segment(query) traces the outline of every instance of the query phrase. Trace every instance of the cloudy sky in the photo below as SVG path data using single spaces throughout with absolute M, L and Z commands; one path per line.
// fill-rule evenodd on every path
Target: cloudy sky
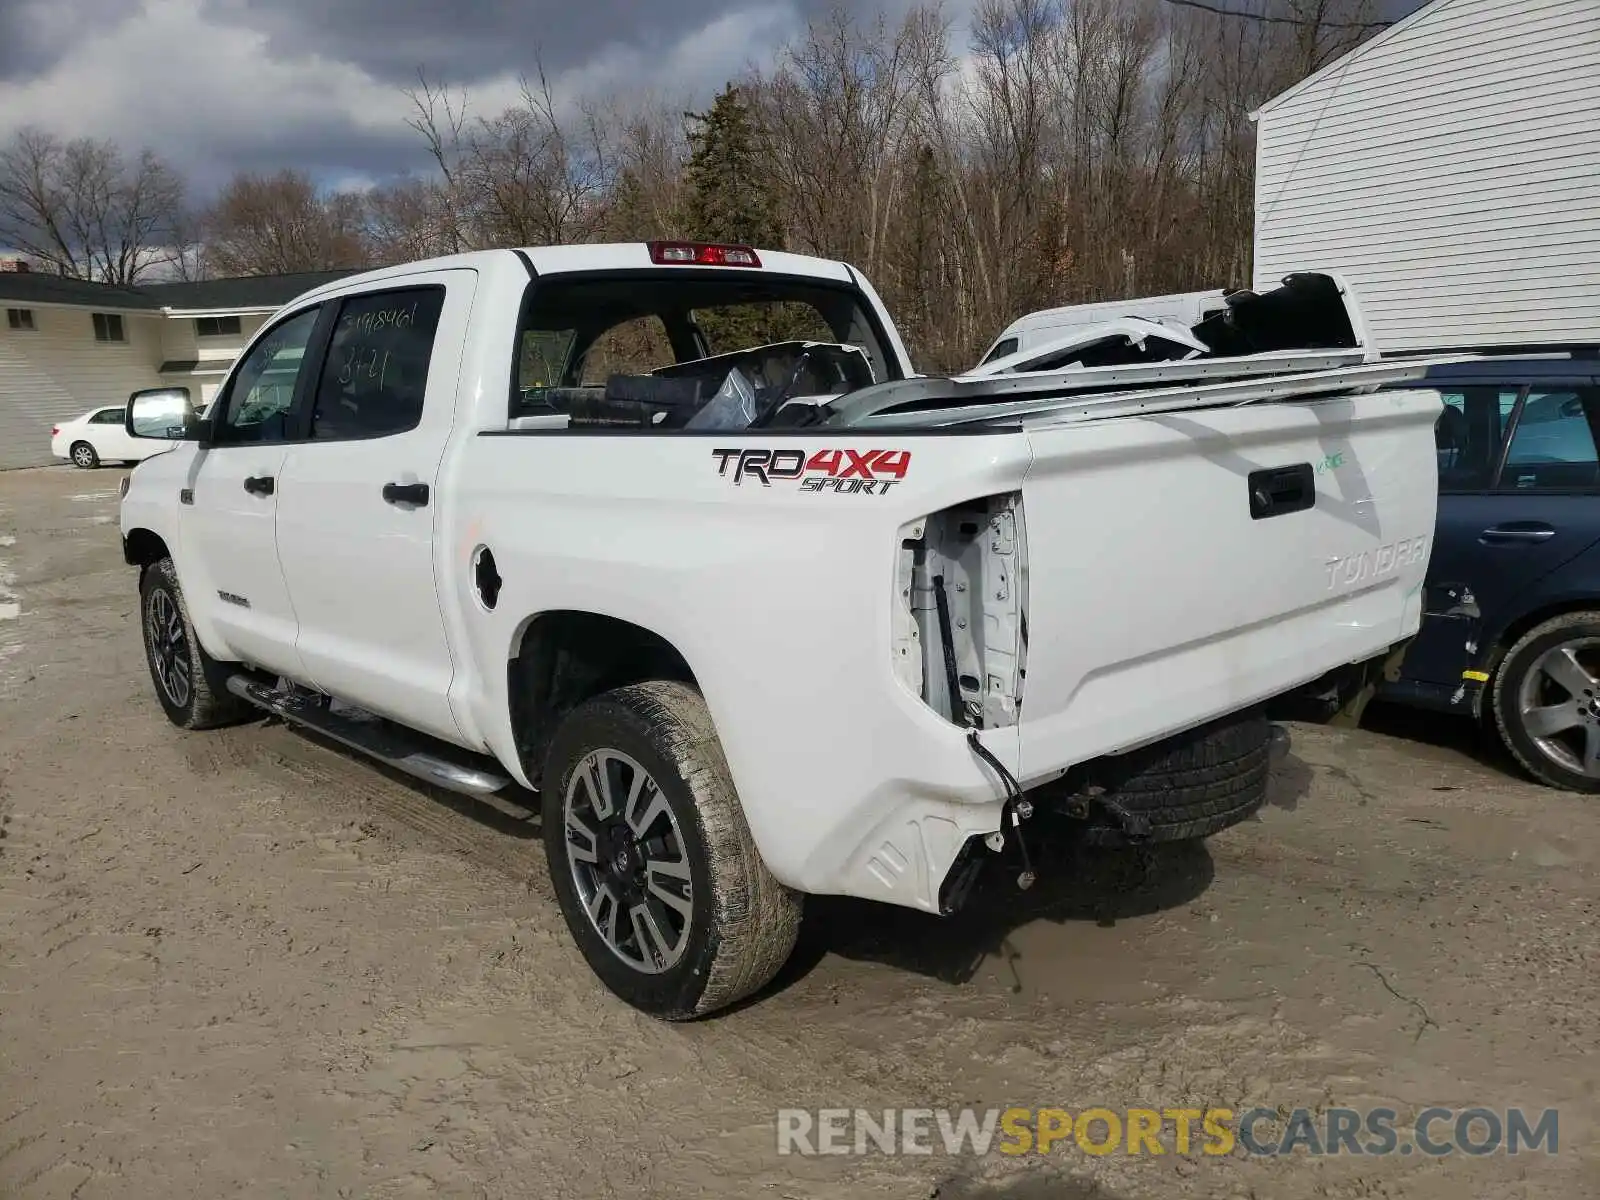
M 109 137 L 130 148 L 151 145 L 183 169 L 199 192 L 207 192 L 236 170 L 299 166 L 334 186 L 350 186 L 425 166 L 416 135 L 403 124 L 409 104 L 401 93 L 424 65 L 430 76 L 469 86 L 474 112 L 497 112 L 515 99 L 518 73 L 529 71 L 536 47 L 560 95 L 640 89 L 666 95 L 707 94 L 751 62 L 762 61 L 831 0 L 0 0 L 0 139 L 29 123 L 69 136 Z M 857 11 L 903 8 L 908 0 L 848 0 Z M 1392 10 L 1410 11 L 1422 0 L 1385 0 Z M 947 0 L 946 11 L 958 16 L 971 0 Z

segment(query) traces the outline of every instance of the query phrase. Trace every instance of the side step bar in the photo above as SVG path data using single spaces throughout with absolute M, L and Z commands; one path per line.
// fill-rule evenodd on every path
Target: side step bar
M 302 725 L 408 774 L 451 791 L 489 801 L 499 808 L 495 794 L 510 786 L 513 780 L 497 771 L 467 763 L 468 751 L 444 749 L 437 753 L 423 749 L 388 723 L 368 722 L 346 717 L 300 695 L 276 689 L 242 674 L 232 675 L 227 682 L 229 692 L 287 721 Z M 529 814 L 522 806 L 514 806 L 519 814 Z

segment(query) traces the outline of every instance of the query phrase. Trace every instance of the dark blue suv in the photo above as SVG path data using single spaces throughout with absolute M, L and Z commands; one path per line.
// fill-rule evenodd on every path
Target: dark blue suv
M 1446 405 L 1436 428 L 1440 490 L 1438 516 L 1418 635 L 1376 692 L 1383 699 L 1473 716 L 1498 731 L 1506 746 L 1531 774 L 1552 787 L 1600 793 L 1600 357 L 1563 354 L 1546 357 L 1484 359 L 1434 369 L 1419 386 L 1441 390 Z

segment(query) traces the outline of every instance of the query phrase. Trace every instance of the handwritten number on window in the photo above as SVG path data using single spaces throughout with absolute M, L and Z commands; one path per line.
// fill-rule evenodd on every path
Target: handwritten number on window
M 376 380 L 378 389 L 382 390 L 385 385 L 390 353 L 376 348 L 357 344 L 345 347 L 344 359 L 338 380 L 342 386 L 358 389 L 365 383 Z
M 367 334 L 390 328 L 405 329 L 414 327 L 420 301 L 414 301 L 411 305 L 353 314 L 346 314 L 341 323 L 341 335 L 352 333 Z

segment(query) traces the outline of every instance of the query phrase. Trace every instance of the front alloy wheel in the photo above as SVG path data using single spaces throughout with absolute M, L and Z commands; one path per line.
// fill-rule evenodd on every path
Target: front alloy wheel
M 201 729 L 230 724 L 249 718 L 256 712 L 250 704 L 229 692 L 226 683 L 231 668 L 211 658 L 198 640 L 186 610 L 183 595 L 172 559 L 164 558 L 147 566 L 141 573 L 140 587 L 141 635 L 157 697 L 172 724 L 185 729 Z
M 192 696 L 193 678 L 193 664 L 184 620 L 172 594 L 163 587 L 148 591 L 145 608 L 145 636 L 151 667 L 158 687 L 173 708 L 186 709 Z

